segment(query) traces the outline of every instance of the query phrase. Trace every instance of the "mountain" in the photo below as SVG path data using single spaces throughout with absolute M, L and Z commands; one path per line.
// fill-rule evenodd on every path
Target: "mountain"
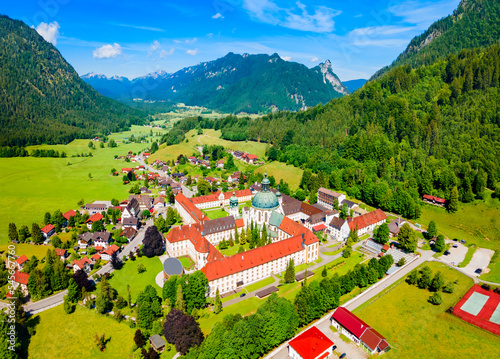
M 93 72 L 82 76 L 81 77 L 82 80 L 93 87 L 97 91 L 101 94 L 108 97 L 119 99 L 122 96 L 117 96 L 117 94 L 127 94 L 130 88 L 131 83 L 129 79 L 125 77 L 115 76 L 109 78 L 104 75 L 98 74 Z
M 348 90 L 351 93 L 362 87 L 367 81 L 366 79 L 356 79 L 354 80 L 344 81 L 343 83 L 344 85 Z
M 2 130 L 0 136 L 0 146 L 11 145 L 23 146 L 29 144 L 52 143 L 67 143 L 76 138 L 85 138 L 124 129 L 135 123 L 140 123 L 145 116 L 142 112 L 128 107 L 116 101 L 104 97 L 83 81 L 52 44 L 45 41 L 36 31 L 20 21 L 0 15 L 0 126 Z
M 383 68 L 373 75 L 372 79 L 379 77 L 390 69 L 402 65 L 409 65 L 414 68 L 424 65 L 429 65 L 439 58 L 446 56 L 450 53 L 456 54 L 462 49 L 488 46 L 498 42 L 500 38 L 500 2 L 496 0 L 462 0 L 457 9 L 450 15 L 434 23 L 422 34 L 413 38 L 407 47 L 390 66 Z
M 298 110 L 324 103 L 348 93 L 345 87 L 335 74 L 329 60 L 311 69 L 299 63 L 285 61 L 277 54 L 270 55 L 260 54 L 256 55 L 227 53 L 227 55 L 216 60 L 184 68 L 174 73 L 156 72 L 133 80 L 128 83 L 124 80 L 120 83 L 105 77 L 85 75 L 81 78 L 101 93 L 123 101 L 129 101 L 139 98 L 145 100 L 180 102 L 189 105 L 196 105 L 231 113 L 244 112 L 252 113 L 267 112 L 271 109 L 288 110 Z

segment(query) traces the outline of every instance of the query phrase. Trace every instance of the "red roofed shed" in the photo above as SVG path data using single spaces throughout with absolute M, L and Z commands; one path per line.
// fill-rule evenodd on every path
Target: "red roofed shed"
M 296 359 L 298 353 L 298 356 L 303 359 L 318 359 L 325 358 L 332 353 L 334 343 L 316 327 L 314 326 L 309 329 L 290 341 L 289 344 L 289 356 Z

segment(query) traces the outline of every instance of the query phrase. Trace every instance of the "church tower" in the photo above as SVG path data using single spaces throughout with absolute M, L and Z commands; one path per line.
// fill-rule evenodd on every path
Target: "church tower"
M 231 215 L 235 218 L 239 216 L 239 206 L 238 199 L 236 196 L 234 190 L 233 193 L 231 197 L 230 198 L 229 209 L 229 213 L 230 217 Z

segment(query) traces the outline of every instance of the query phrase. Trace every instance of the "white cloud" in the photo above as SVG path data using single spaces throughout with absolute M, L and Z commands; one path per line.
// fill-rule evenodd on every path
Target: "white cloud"
M 195 38 L 191 39 L 181 40 L 173 39 L 174 43 L 179 44 L 184 44 L 182 43 L 188 44 L 192 44 L 196 42 L 197 40 L 196 36 Z
M 58 44 L 57 43 L 57 38 L 59 37 L 59 33 L 60 25 L 55 21 L 49 24 L 42 22 L 36 27 L 36 31 L 48 42 L 52 43 L 54 45 Z
M 101 59 L 102 58 L 112 58 L 116 57 L 122 53 L 122 49 L 120 45 L 117 43 L 112 44 L 114 45 L 108 44 L 98 48 L 93 51 L 93 57 Z
M 212 38 L 213 37 L 213 33 L 209 33 L 206 35 L 208 38 Z
M 457 7 L 459 0 L 444 0 L 440 1 L 423 3 L 412 0 L 409 0 L 388 8 L 389 13 L 402 18 L 402 21 L 406 23 L 416 24 L 418 28 L 422 30 L 428 28 L 428 26 L 440 18 L 449 15 Z
M 160 28 L 144 26 L 133 25 L 127 24 L 117 24 L 118 26 L 132 28 L 136 29 L 152 31 L 157 32 L 164 32 L 165 30 Z
M 349 36 L 369 36 L 390 35 L 397 34 L 415 30 L 415 26 L 398 26 L 388 25 L 386 26 L 371 26 L 352 30 L 349 34 Z
M 357 18 L 361 17 L 364 15 L 362 14 L 358 14 L 353 17 Z
M 186 53 L 192 56 L 196 55 L 198 52 L 198 48 L 197 48 L 193 50 L 190 49 L 186 51 Z
M 297 30 L 307 31 L 319 33 L 328 33 L 334 31 L 334 17 L 339 15 L 341 11 L 332 9 L 325 6 L 318 6 L 314 7 L 314 12 L 309 12 L 306 6 L 298 0 L 293 8 L 280 8 L 271 0 L 244 0 L 243 5 L 252 18 L 265 23 L 276 25 Z
M 314 57 L 310 59 L 310 62 L 315 62 L 319 61 L 319 58 L 318 57 Z
M 223 19 L 225 17 L 219 13 L 217 13 L 211 17 L 214 19 L 219 19 L 219 18 Z
M 150 51 L 154 51 L 158 50 L 161 46 L 159 42 L 160 41 L 155 40 L 150 46 Z
M 281 56 L 281 58 L 285 61 L 290 61 L 291 60 L 291 56 Z
M 161 51 L 159 56 L 161 57 L 159 58 L 163 58 L 167 56 L 173 55 L 175 50 L 176 49 L 172 48 L 168 51 L 164 50 Z

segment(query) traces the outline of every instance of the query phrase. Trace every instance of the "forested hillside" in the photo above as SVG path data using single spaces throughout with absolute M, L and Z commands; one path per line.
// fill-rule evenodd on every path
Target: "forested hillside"
M 41 37 L 36 31 L 20 21 L 13 20 L 6 16 L 0 16 L 0 126 L 2 130 L 0 134 L 0 146 L 22 146 L 30 144 L 51 143 L 67 143 L 76 138 L 84 138 L 127 128 L 131 124 L 140 123 L 145 116 L 141 111 L 130 108 L 101 95 L 81 80 L 76 72 L 64 59 L 56 48 Z
M 428 65 L 452 53 L 456 54 L 463 49 L 489 46 L 498 42 L 500 38 L 500 2 L 496 0 L 462 0 L 457 9 L 450 15 L 434 23 L 422 34 L 413 38 L 407 47 L 390 66 L 380 70 L 371 78 L 377 78 L 391 69 L 401 65 L 409 65 L 415 68 L 424 65 Z
M 353 94 L 301 112 L 279 112 L 256 119 L 229 117 L 213 122 L 202 120 L 197 126 L 194 119 L 179 122 L 171 133 L 179 136 L 188 128 L 211 126 L 222 131 L 222 137 L 231 140 L 248 140 L 268 142 L 274 144 L 269 153 L 269 158 L 309 169 L 317 175 L 303 181 L 303 187 L 312 192 L 322 185 L 341 190 L 372 205 L 397 212 L 411 218 L 419 217 L 418 199 L 424 193 L 436 195 L 449 199 L 455 186 L 461 201 L 470 202 L 476 197 L 482 197 L 486 186 L 492 188 L 500 178 L 500 115 L 499 110 L 500 44 L 485 49 L 464 50 L 432 65 L 415 69 L 405 66 L 394 69 L 381 79 L 369 83 Z M 166 136 L 164 140 L 174 141 L 179 138 Z

